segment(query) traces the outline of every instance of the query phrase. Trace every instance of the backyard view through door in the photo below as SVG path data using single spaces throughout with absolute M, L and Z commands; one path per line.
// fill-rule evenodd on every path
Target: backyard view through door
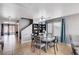
M 4 24 L 3 29 L 3 34 L 6 35 L 4 34 L 9 35 L 15 34 L 15 25 L 9 24 Z

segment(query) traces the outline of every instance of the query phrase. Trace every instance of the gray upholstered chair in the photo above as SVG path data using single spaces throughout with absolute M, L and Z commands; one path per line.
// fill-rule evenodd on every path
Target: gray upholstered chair
M 68 35 L 70 36 L 70 40 L 72 49 L 74 55 L 79 55 L 79 36 L 73 35 Z
M 44 49 L 45 52 L 45 44 L 41 42 L 41 40 L 42 36 L 34 37 L 32 35 L 32 38 L 31 47 L 34 53 L 35 49 L 36 48 L 37 48 L 41 50 L 42 49 Z
M 4 47 L 4 43 L 2 39 L 0 37 L 0 43 L 2 51 Z
M 54 54 L 56 54 L 56 49 L 58 52 L 58 48 L 57 45 L 58 41 L 57 37 L 52 35 L 52 33 L 46 33 L 48 34 L 44 34 L 44 39 L 43 37 L 42 42 L 45 42 L 46 44 L 46 50 L 49 48 L 54 47 Z

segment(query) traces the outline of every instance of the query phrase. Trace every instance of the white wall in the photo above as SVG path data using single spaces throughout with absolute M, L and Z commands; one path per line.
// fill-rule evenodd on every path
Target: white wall
M 75 15 L 73 15 L 71 16 L 65 17 L 66 21 L 66 31 L 68 35 L 70 34 L 75 35 L 79 35 L 79 14 Z

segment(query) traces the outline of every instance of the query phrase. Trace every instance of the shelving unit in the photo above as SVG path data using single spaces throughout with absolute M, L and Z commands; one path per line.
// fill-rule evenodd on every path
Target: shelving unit
M 40 45 L 42 45 L 41 40 L 39 36 L 41 35 L 39 34 L 43 34 L 46 30 L 46 24 L 32 24 L 32 45 L 30 45 L 34 48 L 32 49 L 36 49 L 35 48 L 34 44 L 38 41 Z M 40 48 L 41 50 L 41 47 Z M 34 50 L 34 51 L 35 51 L 36 50 Z
M 46 30 L 46 24 L 32 24 L 32 32 L 33 36 L 38 36 L 40 32 L 41 33 L 44 33 Z

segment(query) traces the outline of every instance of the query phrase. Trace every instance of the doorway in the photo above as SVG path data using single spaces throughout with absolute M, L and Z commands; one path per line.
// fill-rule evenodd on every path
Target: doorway
M 3 35 L 14 35 L 16 33 L 15 30 L 15 25 L 13 24 L 3 24 Z

